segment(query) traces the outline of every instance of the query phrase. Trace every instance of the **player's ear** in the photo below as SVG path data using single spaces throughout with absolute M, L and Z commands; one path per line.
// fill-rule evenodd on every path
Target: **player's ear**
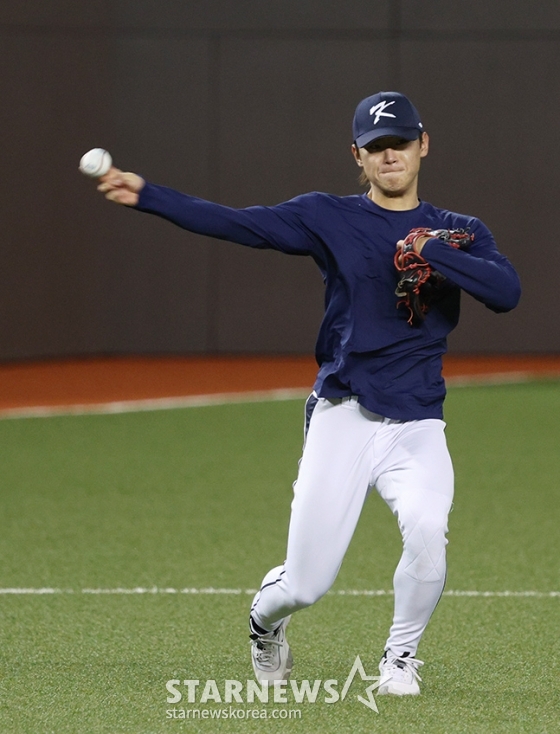
M 358 147 L 357 147 L 354 142 L 351 147 L 352 153 L 358 165 L 358 166 L 363 167 L 363 163 L 361 159 L 360 153 Z
M 427 132 L 422 132 L 420 139 L 420 157 L 424 157 L 428 155 L 429 147 L 429 136 Z

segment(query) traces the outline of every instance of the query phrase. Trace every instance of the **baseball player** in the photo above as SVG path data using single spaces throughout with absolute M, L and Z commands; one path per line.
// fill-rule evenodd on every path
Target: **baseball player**
M 258 680 L 265 683 L 289 678 L 293 660 L 285 633 L 291 614 L 316 602 L 333 585 L 368 493 L 375 488 L 395 515 L 403 539 L 403 552 L 394 575 L 394 618 L 380 663 L 379 694 L 414 695 L 420 692 L 418 645 L 445 586 L 447 522 L 453 496 L 453 468 L 446 444 L 442 408 L 446 390 L 441 369 L 447 336 L 458 322 L 461 289 L 495 312 L 507 312 L 517 305 L 520 295 L 519 277 L 506 257 L 500 254 L 489 230 L 479 219 L 447 211 L 418 199 L 418 178 L 421 161 L 428 154 L 429 140 L 414 105 L 399 92 L 381 92 L 359 102 L 354 116 L 352 155 L 369 190 L 364 195 L 337 196 L 314 192 L 271 207 L 257 206 L 236 210 L 149 183 L 135 174 L 111 169 L 98 186 L 108 199 L 166 219 L 187 230 L 257 248 L 269 248 L 314 259 L 326 282 L 325 312 L 315 349 L 319 370 L 313 391 L 307 402 L 305 444 L 294 491 L 285 562 L 267 573 L 249 611 L 253 669 Z

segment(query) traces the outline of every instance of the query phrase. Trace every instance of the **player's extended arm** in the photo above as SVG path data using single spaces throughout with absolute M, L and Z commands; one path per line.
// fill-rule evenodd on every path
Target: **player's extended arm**
M 124 172 L 112 166 L 109 172 L 99 179 L 98 191 L 102 192 L 108 200 L 124 205 L 133 207 L 137 205 L 140 192 L 145 187 L 145 181 L 139 175 L 129 172 Z
M 272 248 L 289 254 L 310 255 L 320 258 L 320 245 L 314 231 L 313 223 L 316 217 L 317 202 L 314 194 L 304 195 L 275 206 L 254 206 L 242 209 L 236 209 L 185 194 L 173 189 L 149 183 L 134 174 L 125 174 L 115 169 L 110 171 L 98 188 L 111 200 L 134 207 L 139 211 L 156 215 L 192 232 L 257 248 Z

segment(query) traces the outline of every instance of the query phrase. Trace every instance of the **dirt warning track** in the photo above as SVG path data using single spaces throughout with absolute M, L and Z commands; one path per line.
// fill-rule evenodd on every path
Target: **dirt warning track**
M 0 364 L 0 410 L 37 406 L 63 406 L 161 398 L 297 388 L 311 390 L 317 369 L 314 358 L 310 356 L 246 356 L 184 357 L 173 356 L 169 357 L 112 357 L 56 360 Z M 560 355 L 535 356 L 513 355 L 496 356 L 447 356 L 444 361 L 444 374 L 449 383 L 466 381 L 470 378 L 483 381 L 529 379 L 540 377 L 560 378 Z

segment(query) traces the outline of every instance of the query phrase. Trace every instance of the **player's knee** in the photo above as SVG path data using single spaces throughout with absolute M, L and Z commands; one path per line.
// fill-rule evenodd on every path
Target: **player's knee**
M 297 584 L 289 590 L 295 607 L 302 609 L 310 606 L 317 602 L 321 597 L 325 595 L 330 587 L 330 584 L 326 584 L 322 585 L 305 583 L 306 584 Z
M 427 549 L 443 547 L 447 544 L 446 534 L 448 530 L 446 519 L 426 518 L 416 523 L 410 532 L 403 532 L 403 539 L 405 548 L 414 549 L 418 552 L 424 549 Z
M 421 581 L 440 581 L 445 577 L 446 569 L 446 553 L 445 555 L 447 525 L 446 521 L 440 521 L 432 517 L 416 524 L 411 532 L 406 535 L 404 541 L 403 561 L 407 575 Z
M 447 506 L 439 508 L 430 508 L 429 512 L 422 508 L 412 509 L 405 514 L 399 514 L 399 523 L 404 543 L 428 543 L 433 539 L 441 542 L 445 542 L 445 536 L 448 531 L 448 511 Z

